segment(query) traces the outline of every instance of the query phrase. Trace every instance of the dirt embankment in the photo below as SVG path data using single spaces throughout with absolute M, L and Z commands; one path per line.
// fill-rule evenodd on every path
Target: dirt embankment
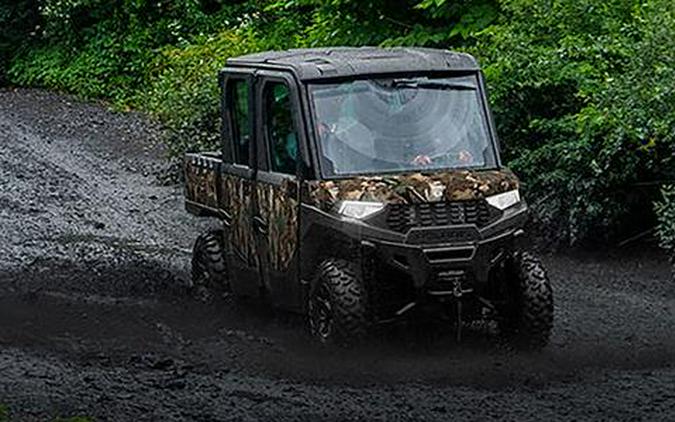
M 381 333 L 356 351 L 318 351 L 307 344 L 297 318 L 273 312 L 262 306 L 239 304 L 227 299 L 206 305 L 184 298 L 191 243 L 204 224 L 183 211 L 181 187 L 159 185 L 154 175 L 164 167 L 157 127 L 138 115 L 118 114 L 59 95 L 38 91 L 0 91 L 0 404 L 7 404 L 16 420 L 44 420 L 54 416 L 89 415 L 101 420 L 459 420 L 544 420 L 554 418 L 574 420 L 675 420 L 675 292 L 666 258 L 655 249 L 567 254 L 544 257 L 556 293 L 556 323 L 551 346 L 539 355 L 521 355 L 499 348 L 487 333 L 473 332 L 462 345 L 454 344 L 451 335 L 420 339 L 405 327 Z

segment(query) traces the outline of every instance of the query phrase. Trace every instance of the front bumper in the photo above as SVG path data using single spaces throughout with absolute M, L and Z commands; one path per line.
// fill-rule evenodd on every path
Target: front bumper
M 364 256 L 370 257 L 374 261 L 376 270 L 386 266 L 406 275 L 410 278 L 414 287 L 418 292 L 427 293 L 449 292 L 453 280 L 461 280 L 464 287 L 469 287 L 475 292 L 487 284 L 490 271 L 513 252 L 524 247 L 524 226 L 527 219 L 527 212 L 515 212 L 495 226 L 480 230 L 474 225 L 460 225 L 412 229 L 407 233 L 404 242 L 365 238 L 360 242 Z

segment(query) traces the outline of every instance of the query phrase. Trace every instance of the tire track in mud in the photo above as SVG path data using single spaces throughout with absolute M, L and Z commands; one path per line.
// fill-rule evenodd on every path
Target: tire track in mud
M 206 305 L 185 298 L 191 243 L 206 225 L 184 212 L 181 187 L 158 185 L 155 175 L 165 167 L 157 126 L 138 115 L 113 113 L 100 106 L 80 103 L 69 97 L 36 90 L 0 90 L 0 404 L 7 403 L 17 420 L 44 420 L 56 415 L 90 415 L 102 420 L 447 420 L 506 419 L 510 420 L 573 419 L 632 419 L 673 420 L 675 405 L 675 294 L 665 257 L 655 249 L 565 254 L 544 257 L 556 294 L 555 325 L 551 347 L 539 355 L 522 355 L 500 348 L 484 328 L 468 331 L 465 343 L 456 345 L 449 331 L 417 337 L 415 328 L 399 327 L 375 333 L 371 342 L 355 350 L 317 350 L 306 343 L 300 319 L 272 311 L 263 305 L 241 303 L 220 297 Z

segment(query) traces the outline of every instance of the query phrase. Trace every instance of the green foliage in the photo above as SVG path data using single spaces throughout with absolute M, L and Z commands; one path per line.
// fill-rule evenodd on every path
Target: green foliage
M 452 2 L 445 0 L 424 0 L 414 8 L 425 11 L 424 15 L 430 18 L 426 24 L 419 24 L 402 37 L 394 38 L 386 43 L 393 45 L 411 45 L 443 47 L 457 43 L 468 45 L 476 35 L 486 28 L 497 19 L 499 11 L 497 2 L 493 0 L 476 0 Z
M 38 5 L 35 1 L 27 0 L 0 0 L 0 27 L 2 30 L 0 33 L 0 85 L 4 84 L 5 74 L 8 64 L 13 56 L 34 36 L 40 23 L 40 17 Z
M 481 58 L 489 81 L 500 133 L 505 146 L 506 157 L 527 183 L 529 196 L 537 206 L 539 217 L 550 224 L 558 224 L 556 232 L 573 242 L 590 235 L 612 234 L 628 216 L 641 215 L 629 227 L 653 223 L 640 214 L 655 194 L 640 187 L 641 183 L 673 178 L 672 152 L 675 148 L 675 115 L 672 79 L 675 66 L 675 17 L 671 0 L 654 0 L 642 3 L 620 0 L 600 2 L 594 0 L 534 1 L 512 0 L 502 2 L 503 12 L 498 23 L 483 31 L 473 51 Z
M 143 0 L 112 2 L 101 0 L 44 0 L 41 10 L 41 18 L 45 26 L 27 53 L 15 57 L 9 72 L 12 81 L 19 84 L 44 86 L 73 92 L 88 98 L 108 98 L 120 105 L 133 105 L 134 96 L 150 81 L 151 64 L 165 46 L 188 46 L 191 41 L 205 38 L 214 32 L 235 24 L 238 14 L 244 10 L 243 6 L 236 4 L 225 9 L 219 1 L 206 8 L 207 2 L 195 0 L 171 0 L 149 1 Z
M 53 420 L 56 422 L 92 422 L 93 420 L 92 418 L 84 417 L 78 417 L 60 418 L 60 417 Z M 9 408 L 5 405 L 0 404 L 0 422 L 10 422 L 11 420 L 10 415 Z
M 524 180 L 526 193 L 538 216 L 561 239 L 572 242 L 599 234 L 603 236 L 656 224 L 647 204 L 657 197 L 656 189 L 645 188 L 675 178 L 675 84 L 675 4 L 670 0 L 376 0 L 365 2 L 354 0 L 128 0 L 111 2 L 102 0 L 44 0 L 37 2 L 0 3 L 0 22 L 7 26 L 6 36 L 0 36 L 0 57 L 10 57 L 9 75 L 13 83 L 61 89 L 86 97 L 107 98 L 118 106 L 141 108 L 158 116 L 167 125 L 172 154 L 177 155 L 188 149 L 216 148 L 219 130 L 217 73 L 228 57 L 263 50 L 339 45 L 412 45 L 467 50 L 477 55 L 484 67 L 506 160 Z
M 662 193 L 663 199 L 656 203 L 655 207 L 659 222 L 658 232 L 657 233 L 661 242 L 662 247 L 671 252 L 675 259 L 675 185 L 663 186 Z
M 216 149 L 219 141 L 219 98 L 217 79 L 217 74 L 226 58 L 257 50 L 256 41 L 249 36 L 232 31 L 225 31 L 213 37 L 206 38 L 195 44 L 182 48 L 168 48 L 162 51 L 160 56 L 153 62 L 151 82 L 147 90 L 140 95 L 146 108 L 160 117 L 169 129 L 169 145 L 175 156 L 187 150 L 206 149 Z

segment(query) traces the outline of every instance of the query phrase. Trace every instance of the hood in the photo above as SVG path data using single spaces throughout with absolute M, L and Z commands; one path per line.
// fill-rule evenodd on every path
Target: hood
M 448 201 L 466 201 L 478 199 L 520 188 L 518 178 L 508 169 L 477 171 L 467 170 L 430 173 L 417 173 L 396 175 L 359 177 L 347 179 L 318 181 L 308 182 L 308 202 L 326 210 L 331 209 L 338 201 L 347 200 L 375 201 L 388 204 L 407 203 L 424 203 Z

